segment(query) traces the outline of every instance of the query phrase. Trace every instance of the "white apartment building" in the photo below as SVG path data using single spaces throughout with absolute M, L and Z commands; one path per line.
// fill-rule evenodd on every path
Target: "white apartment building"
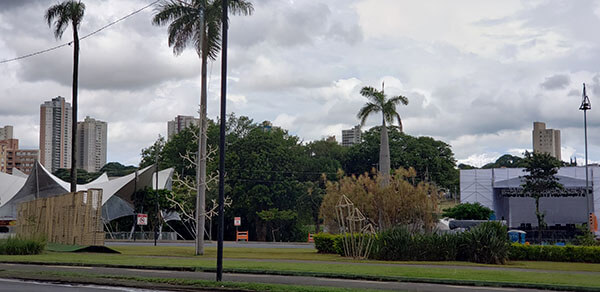
M 357 144 L 361 142 L 361 137 L 362 131 L 361 133 L 360 125 L 358 125 L 354 127 L 354 128 L 346 130 L 342 130 L 342 146 L 351 146 L 355 144 Z
M 534 153 L 547 153 L 561 161 L 561 141 L 560 130 L 546 129 L 545 123 L 541 122 L 534 122 L 533 125 L 532 137 L 533 143 L 533 149 Z
M 13 139 L 13 126 L 8 125 L 1 128 L 0 129 L 0 140 L 4 140 Z
M 178 115 L 172 121 L 168 121 L 168 126 L 167 139 L 170 140 L 173 136 L 177 134 L 186 128 L 191 126 L 192 125 L 199 126 L 199 118 L 196 118 L 192 116 L 186 116 Z
M 71 168 L 71 163 L 72 113 L 71 103 L 67 103 L 63 97 L 58 96 L 50 101 L 44 102 L 40 107 L 40 139 L 39 143 L 40 149 L 40 162 L 44 167 L 52 172 L 60 168 Z
M 96 120 L 87 116 L 83 122 L 78 122 L 77 131 L 77 136 L 76 163 L 78 169 L 83 169 L 89 172 L 97 172 L 106 164 L 107 156 L 107 123 L 102 121 Z

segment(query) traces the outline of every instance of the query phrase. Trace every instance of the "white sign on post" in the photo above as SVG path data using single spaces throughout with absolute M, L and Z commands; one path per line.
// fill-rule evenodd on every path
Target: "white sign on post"
M 137 214 L 137 225 L 147 225 L 148 223 L 148 215 L 146 214 Z
M 241 226 L 241 217 L 234 217 L 234 226 Z

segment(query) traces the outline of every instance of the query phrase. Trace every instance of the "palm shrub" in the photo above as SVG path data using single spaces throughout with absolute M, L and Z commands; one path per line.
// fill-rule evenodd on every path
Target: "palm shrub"
M 480 263 L 495 264 L 504 264 L 508 259 L 510 247 L 510 242 L 508 238 L 507 229 L 504 225 L 499 222 L 485 222 L 473 228 L 469 231 L 463 233 L 461 237 L 460 252 L 458 256 L 458 260 L 463 260 Z
M 458 246 L 460 242 L 460 234 L 440 234 L 429 232 L 412 232 L 405 226 L 398 226 L 391 229 L 381 232 L 376 238 L 371 257 L 375 259 L 386 260 L 403 260 L 426 261 L 451 261 L 456 260 L 458 252 Z
M 0 255 L 29 255 L 40 254 L 45 248 L 46 244 L 45 240 L 41 239 L 27 239 L 16 237 L 8 237 L 10 238 L 0 240 Z

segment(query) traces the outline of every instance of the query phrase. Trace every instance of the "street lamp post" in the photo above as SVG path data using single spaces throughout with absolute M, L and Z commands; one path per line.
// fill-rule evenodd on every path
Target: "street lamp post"
M 224 190 L 225 160 L 225 138 L 226 116 L 227 67 L 227 56 L 228 34 L 228 0 L 222 0 L 222 51 L 221 80 L 221 94 L 220 131 L 219 154 L 219 192 L 218 219 L 218 233 L 217 256 L 217 266 L 216 281 L 220 282 L 222 280 L 223 260 L 223 249 L 224 227 Z
M 586 200 L 587 214 L 586 218 L 591 214 L 590 209 L 589 183 L 588 160 L 587 134 L 587 110 L 591 110 L 591 104 L 588 97 L 586 93 L 585 83 L 583 83 L 583 87 L 582 102 L 578 110 L 583 110 L 584 114 L 584 129 L 585 151 L 585 161 L 586 183 Z M 590 229 L 591 231 L 591 226 L 588 226 Z

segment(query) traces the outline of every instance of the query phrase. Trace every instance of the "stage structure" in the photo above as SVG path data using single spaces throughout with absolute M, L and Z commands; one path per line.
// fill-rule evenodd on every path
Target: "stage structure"
M 525 226 L 537 227 L 537 219 L 535 213 L 535 204 L 534 199 L 523 195 L 521 191 L 524 181 L 521 177 L 527 174 L 522 168 L 496 168 L 492 169 L 473 169 L 460 171 L 460 191 L 461 203 L 472 203 L 477 202 L 493 210 L 497 220 L 506 220 L 510 228 L 518 228 Z M 540 210 L 546 213 L 545 220 L 548 226 L 561 226 L 587 223 L 589 219 L 588 210 L 600 218 L 600 196 L 594 196 L 600 193 L 600 166 L 588 166 L 589 188 L 586 192 L 586 167 L 561 167 L 556 176 L 564 187 L 564 191 L 545 193 L 540 200 Z M 589 190 L 589 196 L 585 195 Z

